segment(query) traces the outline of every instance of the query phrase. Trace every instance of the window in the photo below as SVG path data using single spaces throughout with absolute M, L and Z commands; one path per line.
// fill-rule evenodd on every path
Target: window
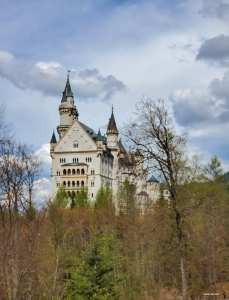
M 91 170 L 91 175 L 94 175 L 94 170 Z
M 85 172 L 83 168 L 81 171 L 81 174 L 85 174 Z
M 68 169 L 68 175 L 71 175 L 71 171 L 72 170 Z
M 80 170 L 78 168 L 77 170 L 77 174 L 80 174 Z
M 64 180 L 63 184 L 64 188 L 66 186 L 66 182 Z
M 79 144 L 78 146 L 78 141 L 74 141 L 73 144 L 73 148 L 78 148 Z
M 78 180 L 76 184 L 78 187 L 80 184 Z
M 92 162 L 92 159 L 90 157 L 90 162 Z
M 75 181 L 72 181 L 72 186 L 75 187 Z
M 81 181 L 81 186 L 84 186 L 84 181 Z
M 76 171 L 75 173 L 75 169 L 72 170 L 72 175 L 75 175 Z
M 66 169 L 63 170 L 63 175 L 66 175 Z
M 92 194 L 92 199 L 93 197 L 93 192 Z
M 70 181 L 68 181 L 68 187 L 72 186 L 71 185 Z
M 87 163 L 87 159 L 86 157 L 86 161 Z
M 77 159 L 77 164 L 78 162 L 78 157 Z

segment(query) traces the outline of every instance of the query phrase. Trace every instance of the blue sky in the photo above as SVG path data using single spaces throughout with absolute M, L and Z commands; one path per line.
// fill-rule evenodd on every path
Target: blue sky
M 8 120 L 13 123 L 17 138 L 33 146 L 35 151 L 44 157 L 44 175 L 48 177 L 50 162 L 48 151 L 51 134 L 59 122 L 58 107 L 65 84 L 67 68 L 71 69 L 70 79 L 77 107 L 80 115 L 79 119 L 96 130 L 100 127 L 104 134 L 113 103 L 117 124 L 121 128 L 124 121 L 131 117 L 137 103 L 143 95 L 153 98 L 163 98 L 173 111 L 178 130 L 189 134 L 188 146 L 190 153 L 203 153 L 206 161 L 214 154 L 222 160 L 225 170 L 229 170 L 228 138 L 229 124 L 229 36 L 228 32 L 229 0 L 165 0 L 145 1 L 135 0 L 131 1 L 91 0 L 78 1 L 62 0 L 49 1 L 45 0 L 34 1 L 22 0 L 0 0 L 0 76 L 1 102 L 7 102 Z

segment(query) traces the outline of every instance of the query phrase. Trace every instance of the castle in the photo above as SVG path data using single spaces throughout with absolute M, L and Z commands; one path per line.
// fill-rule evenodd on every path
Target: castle
M 57 127 L 58 137 L 58 141 L 53 131 L 50 143 L 50 155 L 52 159 L 51 176 L 51 188 L 50 195 L 52 199 L 62 184 L 64 186 L 70 197 L 74 197 L 83 187 L 87 189 L 90 200 L 94 199 L 100 187 L 109 184 L 115 195 L 121 185 L 127 177 L 130 182 L 136 186 L 136 191 L 141 201 L 149 199 L 157 200 L 159 191 L 159 184 L 153 175 L 149 180 L 146 180 L 147 175 L 141 162 L 141 154 L 138 150 L 135 153 L 127 152 L 122 144 L 116 124 L 113 109 L 107 127 L 106 136 L 102 136 L 100 130 L 96 133 L 89 127 L 78 120 L 79 114 L 75 104 L 68 74 L 66 84 L 59 107 L 60 123 Z

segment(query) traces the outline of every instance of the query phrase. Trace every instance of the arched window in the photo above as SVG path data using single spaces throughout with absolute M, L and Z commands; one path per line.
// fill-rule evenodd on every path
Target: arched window
M 73 164 L 75 162 L 75 158 L 73 158 Z
M 74 198 L 76 194 L 75 195 L 75 191 L 73 191 L 72 194 L 72 198 Z
M 64 188 L 66 186 L 66 182 L 64 180 L 63 184 Z
M 92 161 L 91 157 L 90 159 L 90 163 Z
M 68 169 L 68 175 L 71 175 L 71 171 L 72 170 Z
M 72 186 L 71 185 L 70 181 L 68 181 L 68 187 Z
M 66 175 L 66 169 L 63 170 L 63 175 Z
M 84 181 L 81 181 L 81 186 L 84 186 Z
M 87 163 L 87 159 L 86 157 L 86 161 Z
M 74 141 L 73 143 L 73 147 L 76 148 L 78 148 L 78 141 Z
M 78 162 L 78 157 L 77 159 L 77 164 Z
M 93 197 L 93 192 L 92 194 L 92 199 Z
M 85 173 L 84 169 L 81 169 L 81 174 L 85 174 Z
M 60 157 L 60 164 L 62 162 Z
M 75 187 L 75 181 L 72 181 L 72 186 Z
M 75 169 L 72 170 L 72 175 L 75 175 Z
M 63 163 L 65 163 L 65 157 L 63 160 Z
M 78 187 L 80 184 L 78 180 L 76 184 Z
M 77 174 L 80 174 L 80 170 L 78 168 L 77 170 Z

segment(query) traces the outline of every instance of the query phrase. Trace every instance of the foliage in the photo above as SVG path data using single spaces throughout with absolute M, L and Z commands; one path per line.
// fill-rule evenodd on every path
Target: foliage
M 117 286 L 118 283 L 121 279 L 121 277 L 115 278 L 113 262 L 114 256 L 113 258 L 114 239 L 114 235 L 107 235 L 103 237 L 95 236 L 93 240 L 89 250 L 83 254 L 82 260 L 78 268 L 68 274 L 65 280 L 66 286 L 65 299 L 79 299 L 92 300 L 90 299 L 99 300 L 114 300 L 120 298 L 119 292 Z
M 81 207 L 88 208 L 90 206 L 90 202 L 88 196 L 87 190 L 83 187 L 81 189 L 76 195 L 72 202 L 71 207 L 72 208 L 76 208 Z
M 109 183 L 106 183 L 105 189 L 104 187 L 102 187 L 98 190 L 94 204 L 94 207 L 97 208 L 103 208 L 109 206 L 112 202 L 112 189 L 110 187 Z
M 118 207 L 120 212 L 133 217 L 137 208 L 136 205 L 136 189 L 134 185 L 132 185 L 128 179 L 129 178 L 126 178 L 122 185 L 121 185 L 117 194 L 117 199 Z
M 64 187 L 64 186 L 61 185 L 57 192 L 55 197 L 53 201 L 54 204 L 60 207 L 66 207 L 68 206 L 70 202 L 69 197 Z

